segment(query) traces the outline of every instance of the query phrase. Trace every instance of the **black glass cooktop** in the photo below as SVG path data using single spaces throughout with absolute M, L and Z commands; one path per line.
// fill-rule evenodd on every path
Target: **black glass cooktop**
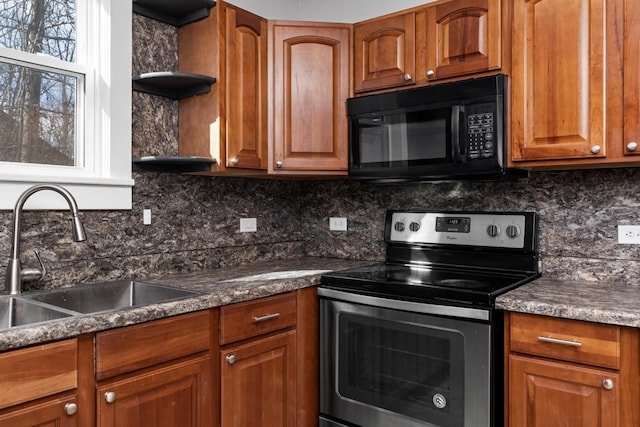
M 492 306 L 497 296 L 529 281 L 535 278 L 534 274 L 516 274 L 470 269 L 466 270 L 443 267 L 431 267 L 400 265 L 379 263 L 373 265 L 324 274 L 321 280 L 321 286 L 330 288 L 350 291 L 370 295 L 418 301 L 447 301 L 488 307 Z

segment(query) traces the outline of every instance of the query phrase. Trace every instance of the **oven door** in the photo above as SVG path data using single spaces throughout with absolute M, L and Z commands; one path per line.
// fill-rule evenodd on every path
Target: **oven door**
M 491 414 L 490 347 L 491 332 L 489 324 L 402 310 L 394 307 L 405 302 L 330 290 L 320 289 L 321 346 L 321 391 L 320 412 L 331 419 L 368 427 L 455 427 L 489 427 Z M 407 303 L 409 309 L 418 311 L 421 304 Z

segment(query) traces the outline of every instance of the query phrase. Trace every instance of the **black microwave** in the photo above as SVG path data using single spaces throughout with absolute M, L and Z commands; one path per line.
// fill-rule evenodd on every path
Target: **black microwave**
M 349 175 L 353 178 L 391 182 L 412 180 L 417 181 L 516 178 L 526 176 L 527 171 L 506 169 L 505 138 L 505 99 L 506 75 L 491 76 L 412 89 L 347 99 L 347 107 L 349 119 Z

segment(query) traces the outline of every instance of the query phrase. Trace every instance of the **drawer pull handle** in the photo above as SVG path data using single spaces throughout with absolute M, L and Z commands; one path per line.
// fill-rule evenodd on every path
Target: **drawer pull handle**
M 115 402 L 116 398 L 116 393 L 114 392 L 106 392 L 104 396 L 105 396 L 105 400 L 107 403 L 111 403 Z
M 262 316 L 252 318 L 254 319 L 254 323 L 257 323 L 272 319 L 278 318 L 280 315 L 280 313 L 272 313 L 274 314 L 269 314 Z
M 614 386 L 613 380 L 609 379 L 604 379 L 602 385 L 603 383 L 603 387 L 607 390 L 611 390 L 615 387 Z
M 228 364 L 232 365 L 236 362 L 236 358 L 234 354 L 232 354 L 227 356 L 226 355 L 226 360 L 228 363 Z
M 576 340 L 572 341 L 554 338 L 550 337 L 538 336 L 538 340 L 542 342 L 557 344 L 570 346 L 575 347 L 581 347 L 582 343 Z

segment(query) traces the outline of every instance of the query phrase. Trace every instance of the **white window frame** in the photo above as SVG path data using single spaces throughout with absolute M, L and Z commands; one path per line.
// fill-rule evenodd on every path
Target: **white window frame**
M 0 210 L 13 209 L 16 201 L 22 192 L 36 183 L 56 183 L 64 186 L 74 195 L 80 209 L 111 210 L 131 209 L 133 181 L 131 175 L 131 92 L 132 0 L 77 0 L 77 63 L 70 63 L 45 55 L 33 54 L 0 47 L 0 56 L 3 60 L 23 65 L 33 63 L 39 68 L 79 76 L 76 90 L 85 92 L 77 106 L 77 118 L 85 117 L 76 126 L 79 144 L 76 151 L 79 158 L 76 167 L 0 162 Z M 54 192 L 43 191 L 34 194 L 24 207 L 28 209 L 68 209 L 66 201 Z

